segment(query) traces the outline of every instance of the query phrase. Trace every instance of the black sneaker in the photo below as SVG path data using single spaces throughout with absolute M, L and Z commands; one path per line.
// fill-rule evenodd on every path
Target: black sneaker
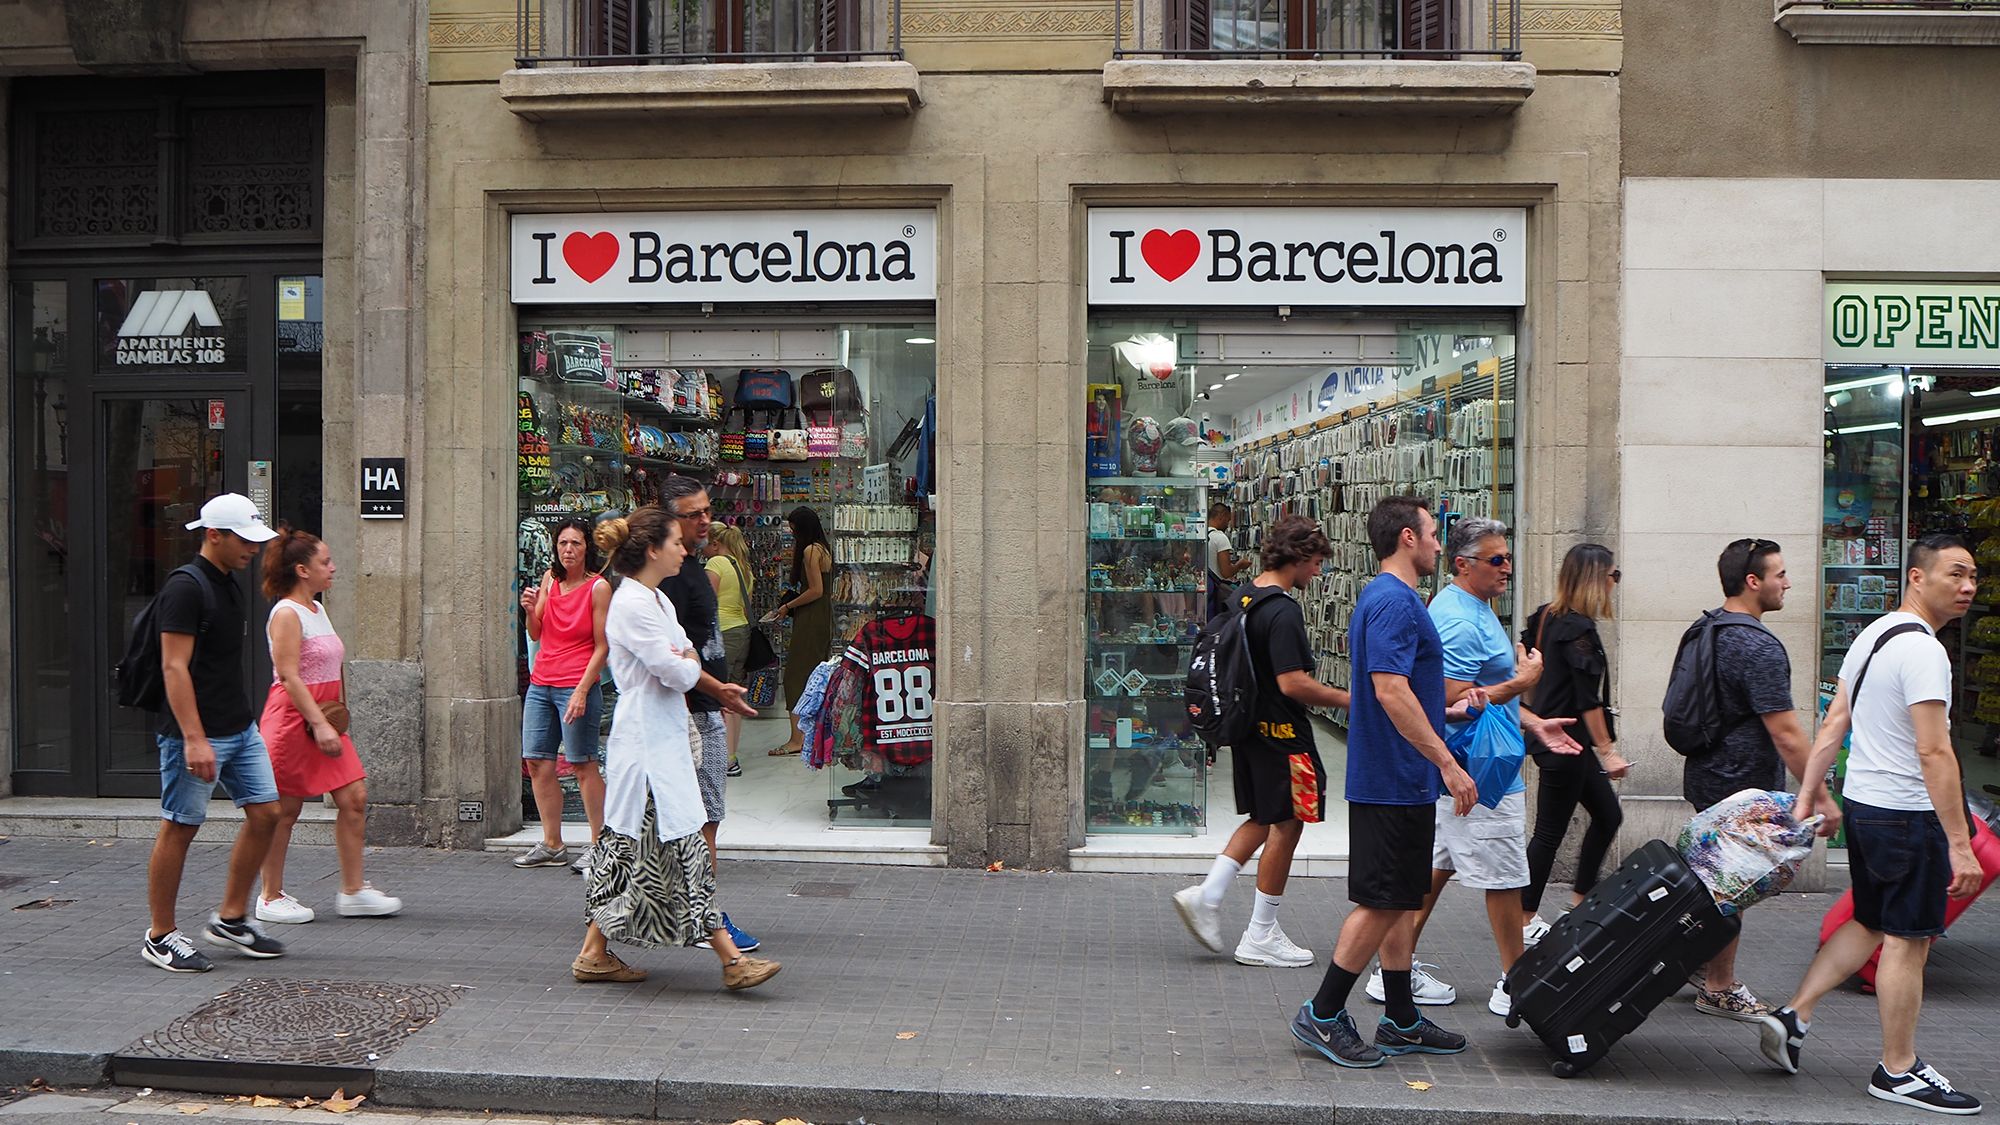
M 1760 1053 L 1775 1066 L 1789 1074 L 1798 1074 L 1803 1045 L 1807 1034 L 1807 1026 L 1801 1024 L 1795 1011 L 1785 1006 L 1772 1014 L 1759 1017 L 1760 1031 Z
M 142 941 L 142 956 L 148 961 L 170 972 L 196 973 L 209 971 L 214 967 L 210 959 L 197 949 L 183 933 L 176 929 L 158 939 L 151 938 L 149 931 Z
M 1879 1061 L 1872 1075 L 1868 1093 L 1877 1099 L 1940 1113 L 1956 1115 L 1972 1115 L 1980 1113 L 1983 1107 L 1980 1099 L 1958 1091 L 1934 1068 L 1925 1063 L 1919 1058 L 1907 1074 L 1891 1075 Z
M 276 958 L 285 955 L 284 944 L 271 938 L 254 922 L 247 918 L 233 922 L 226 922 L 216 914 L 212 914 L 204 934 L 205 940 L 215 946 L 233 948 L 247 956 L 260 959 Z
M 1408 1028 L 1399 1027 L 1385 1015 L 1379 1019 L 1374 1038 L 1374 1046 L 1385 1055 L 1400 1055 L 1412 1053 L 1452 1054 L 1464 1051 L 1469 1043 L 1464 1035 L 1443 1029 L 1420 1014 L 1415 1024 Z
M 1348 1013 L 1344 1009 L 1331 1019 L 1320 1019 L 1314 1013 L 1309 1000 L 1301 1008 L 1291 1025 L 1291 1031 L 1295 1038 L 1337 1065 L 1352 1068 L 1370 1068 L 1380 1066 L 1386 1060 L 1382 1052 L 1362 1041 Z

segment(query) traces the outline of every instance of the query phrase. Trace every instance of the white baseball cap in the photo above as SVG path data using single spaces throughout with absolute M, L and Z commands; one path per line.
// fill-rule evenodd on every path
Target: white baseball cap
M 264 522 L 254 503 L 248 497 L 234 493 L 225 493 L 208 500 L 201 509 L 199 518 L 185 525 L 188 531 L 205 528 L 229 531 L 250 542 L 267 542 L 279 534 Z

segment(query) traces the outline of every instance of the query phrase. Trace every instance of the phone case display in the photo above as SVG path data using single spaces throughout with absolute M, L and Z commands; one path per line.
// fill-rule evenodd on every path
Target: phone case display
M 1318 660 L 1318 679 L 1334 687 L 1351 688 L 1347 631 L 1359 590 L 1376 575 L 1379 566 L 1367 537 L 1366 515 L 1379 500 L 1394 495 L 1415 495 L 1430 501 L 1443 542 L 1453 520 L 1466 516 L 1494 517 L 1512 526 L 1514 509 L 1515 359 L 1506 355 L 1473 363 L 1457 374 L 1425 379 L 1400 391 L 1388 384 L 1383 398 L 1332 417 L 1245 445 L 1233 460 L 1229 493 L 1237 522 L 1236 550 L 1255 555 L 1265 529 L 1283 515 L 1300 514 L 1319 521 L 1335 552 L 1323 573 L 1306 584 L 1299 598 Z M 1448 577 L 1441 560 L 1439 574 L 1420 581 L 1419 594 L 1427 601 Z M 1511 590 L 1493 605 L 1503 622 L 1514 618 Z M 1337 725 L 1345 726 L 1345 714 L 1329 708 L 1322 713 Z
M 1089 569 L 1086 581 L 1087 823 L 1091 830 L 1193 832 L 1205 824 L 1207 770 L 1206 747 L 1190 728 L 1183 699 L 1187 662 L 1203 616 L 1206 570 L 1206 490 L 1202 478 L 1102 477 L 1087 481 Z
M 1953 703 L 1951 733 L 1965 779 L 1973 789 L 2000 781 L 2000 426 L 1972 424 L 1945 430 L 1927 430 L 1914 438 L 1907 468 L 1909 535 L 1948 530 L 1966 539 L 1981 575 L 1971 606 L 1965 615 L 1937 634 L 1954 660 L 1957 697 Z M 1829 584 L 1835 574 L 1846 577 L 1836 601 L 1852 596 L 1860 608 L 1881 605 L 1871 616 L 1850 618 L 1864 623 L 1900 602 L 1901 565 L 1892 570 L 1861 571 L 1829 569 Z

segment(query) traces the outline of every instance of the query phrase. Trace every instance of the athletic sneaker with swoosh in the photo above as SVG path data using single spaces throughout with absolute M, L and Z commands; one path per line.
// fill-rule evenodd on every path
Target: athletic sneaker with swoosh
M 1361 1039 L 1350 1016 L 1344 1009 L 1331 1019 L 1321 1019 L 1315 1015 L 1309 1000 L 1302 1005 L 1290 1027 L 1294 1037 L 1336 1065 L 1352 1068 L 1370 1068 L 1380 1066 L 1385 1060 L 1384 1053 Z

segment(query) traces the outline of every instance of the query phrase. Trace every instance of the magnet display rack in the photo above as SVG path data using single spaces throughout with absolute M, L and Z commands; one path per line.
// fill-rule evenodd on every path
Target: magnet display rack
M 1459 372 L 1426 379 L 1420 388 L 1386 395 L 1372 403 L 1242 445 L 1233 461 L 1231 499 L 1244 534 L 1236 549 L 1254 556 L 1264 530 L 1282 515 L 1301 514 L 1319 521 L 1335 551 L 1324 574 L 1307 583 L 1299 595 L 1323 683 L 1351 688 L 1347 630 L 1358 592 L 1379 570 L 1364 527 L 1369 509 L 1383 497 L 1407 493 L 1428 499 L 1439 521 L 1442 542 L 1452 520 L 1462 516 L 1496 516 L 1509 523 L 1513 513 L 1516 363 L 1512 355 L 1475 362 Z M 1493 605 L 1503 623 L 1513 620 L 1512 591 Z M 1422 579 L 1418 593 L 1428 602 L 1441 579 Z M 1337 709 L 1320 709 L 1325 718 L 1344 728 L 1347 716 Z

